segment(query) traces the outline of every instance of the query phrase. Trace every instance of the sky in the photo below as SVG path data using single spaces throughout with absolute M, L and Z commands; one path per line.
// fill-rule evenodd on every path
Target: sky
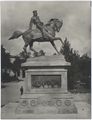
M 56 36 L 61 37 L 63 40 L 63 42 L 66 36 L 70 43 L 72 48 L 77 51 L 78 51 L 79 54 L 82 55 L 86 53 L 90 56 L 91 52 L 91 17 L 90 6 L 90 2 L 86 1 L 82 2 L 80 1 L 72 2 L 74 1 L 69 2 L 71 1 L 60 1 L 56 2 L 40 1 L 39 2 L 35 1 L 34 2 L 30 1 L 19 1 L 5 1 L 7 2 L 3 1 L 5 2 L 1 2 L 1 44 L 6 48 L 8 52 L 13 55 L 17 55 L 21 52 L 24 45 L 24 41 L 23 41 L 22 37 L 20 37 L 17 39 L 10 41 L 8 41 L 8 39 L 12 34 L 14 31 L 19 30 L 23 32 L 27 30 L 29 25 L 30 20 L 32 16 L 32 11 L 36 9 L 38 12 L 40 19 L 45 23 L 43 24 L 47 23 L 48 20 L 52 18 L 58 18 L 60 21 L 62 18 L 63 22 L 63 25 L 59 33 L 56 33 Z M 43 50 L 46 52 L 46 55 L 51 55 L 56 52 L 50 43 L 40 43 L 36 42 L 35 44 L 34 42 L 34 48 L 36 51 Z M 61 45 L 60 41 L 55 41 L 57 47 L 59 51 L 61 47 Z M 29 51 L 29 47 L 27 50 Z

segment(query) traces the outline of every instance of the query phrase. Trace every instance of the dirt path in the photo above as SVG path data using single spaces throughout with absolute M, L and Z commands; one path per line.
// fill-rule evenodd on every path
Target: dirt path
M 23 86 L 24 86 L 24 82 L 22 81 L 20 82 L 15 82 L 5 83 L 3 84 L 5 87 L 1 89 L 1 105 L 4 105 L 10 102 L 17 102 L 19 100 L 20 96 L 20 87 Z

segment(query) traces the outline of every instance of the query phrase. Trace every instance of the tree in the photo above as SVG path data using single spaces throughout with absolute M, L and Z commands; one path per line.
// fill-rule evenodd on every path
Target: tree
M 19 75 L 20 73 L 21 64 L 21 61 L 19 57 L 16 57 L 13 63 L 13 70 L 15 74 L 16 79 Z
M 84 55 L 80 57 L 80 69 L 82 76 L 81 81 L 85 83 L 86 83 L 86 87 L 91 88 L 91 58 L 88 57 L 87 54 L 84 54 Z
M 80 83 L 86 83 L 86 87 L 87 85 L 89 89 L 90 87 L 90 82 L 91 78 L 90 80 L 91 72 L 91 59 L 86 55 L 88 54 L 84 54 L 81 58 L 80 56 L 76 50 L 73 50 L 73 48 L 71 48 L 69 41 L 66 39 L 68 38 L 66 38 L 62 47 L 60 51 L 64 56 L 66 61 L 71 63 L 71 66 L 68 71 L 68 88 L 70 89 L 74 89 L 78 81 L 80 81 Z
M 5 80 L 3 81 L 7 81 L 9 78 L 9 73 L 12 66 L 12 64 L 10 60 L 10 54 L 6 52 L 6 50 L 3 46 L 2 44 L 1 46 L 1 69 L 2 81 Z
M 78 52 L 74 50 L 73 52 L 73 48 L 71 48 L 69 41 L 66 39 L 68 38 L 66 38 L 62 47 L 60 51 L 64 56 L 66 61 L 71 63 L 72 64 L 74 63 L 72 62 L 78 61 L 80 57 L 78 53 L 76 53 Z

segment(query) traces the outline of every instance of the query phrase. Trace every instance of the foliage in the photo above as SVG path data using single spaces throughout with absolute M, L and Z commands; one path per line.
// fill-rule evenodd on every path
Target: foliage
M 33 57 L 38 57 L 38 52 L 34 52 L 33 55 Z
M 25 62 L 26 62 L 27 58 L 29 58 L 31 54 L 32 53 L 27 52 L 29 53 L 25 53 L 23 50 L 22 52 L 20 52 L 18 56 L 15 56 L 15 59 L 13 63 L 13 68 L 12 68 L 15 74 L 15 76 L 17 79 L 20 74 L 21 64 Z
M 68 71 L 68 88 L 71 89 L 75 89 L 78 83 L 79 80 L 80 84 L 80 85 L 84 83 L 85 83 L 85 86 L 84 87 L 88 89 L 90 89 L 91 85 L 90 87 L 91 81 L 91 58 L 88 57 L 87 54 L 84 54 L 84 55 L 80 57 L 80 56 L 77 51 L 73 50 L 73 48 L 71 48 L 71 46 L 68 40 L 66 39 L 68 38 L 66 38 L 62 47 L 60 51 L 64 56 L 66 61 L 71 63 L 71 66 Z
M 10 53 L 7 53 L 5 47 L 4 49 L 3 45 L 1 45 L 1 74 L 2 80 L 1 78 L 2 82 L 6 82 L 11 81 L 14 79 L 15 80 L 18 76 L 20 72 L 21 64 L 23 62 L 25 62 L 25 59 L 21 59 L 21 57 L 19 56 L 11 56 Z M 11 58 L 13 58 L 11 57 L 15 58 L 14 62 L 12 63 L 10 59 Z M 14 74 L 13 76 L 10 75 L 12 70 Z
M 2 81 L 6 80 L 4 79 L 9 79 L 9 74 L 11 67 L 12 69 L 12 64 L 10 60 L 10 54 L 6 52 L 6 50 L 3 46 L 2 44 L 1 47 L 1 76 L 2 74 L 1 78 L 2 76 Z
M 16 79 L 19 75 L 20 73 L 21 64 L 21 61 L 19 57 L 16 57 L 13 63 L 13 68 L 12 68 L 15 74 Z
M 45 56 L 45 52 L 42 50 L 40 50 L 38 54 L 40 56 Z
M 11 64 L 10 59 L 10 54 L 6 52 L 5 48 L 2 46 L 1 47 L 1 59 L 2 65 L 1 63 L 1 68 L 6 68 L 6 69 L 10 68 Z
M 18 57 L 24 62 L 25 62 L 27 58 L 29 58 L 31 53 L 29 52 L 27 53 L 23 51 L 19 53 Z
M 42 50 L 38 51 L 40 52 L 35 52 L 33 53 L 33 57 L 45 56 L 45 52 Z

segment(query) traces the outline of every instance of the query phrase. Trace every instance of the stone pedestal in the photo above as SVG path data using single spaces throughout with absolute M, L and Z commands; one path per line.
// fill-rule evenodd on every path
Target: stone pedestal
M 22 96 L 20 100 L 20 102 L 17 108 L 16 109 L 16 113 L 20 113 L 22 114 L 24 113 L 29 114 L 27 113 L 34 114 L 64 114 L 73 113 L 77 113 L 77 110 L 74 103 L 72 95 L 67 91 L 67 69 L 70 65 L 70 63 L 66 62 L 63 56 L 61 55 L 56 55 L 54 56 L 45 56 L 41 57 L 33 58 L 28 59 L 27 62 L 23 63 L 22 66 L 25 70 L 26 71 L 25 84 L 25 92 Z

